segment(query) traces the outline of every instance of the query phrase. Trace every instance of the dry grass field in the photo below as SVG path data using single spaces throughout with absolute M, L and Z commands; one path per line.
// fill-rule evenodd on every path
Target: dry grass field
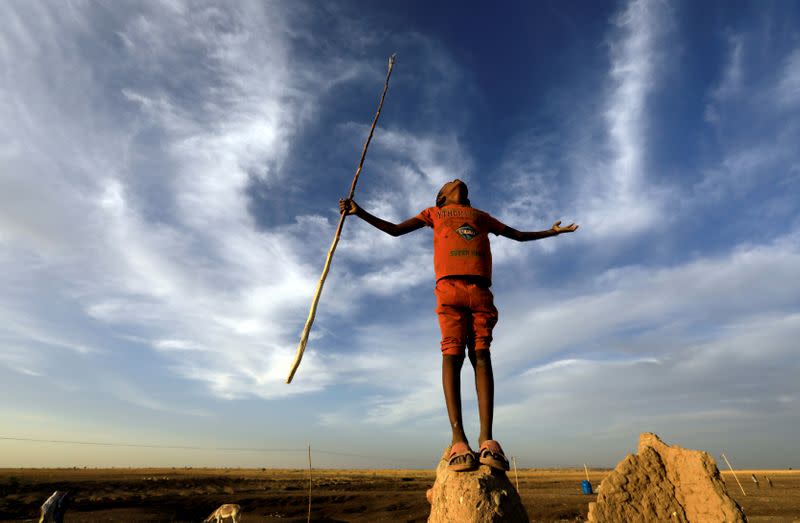
M 37 521 L 40 504 L 56 489 L 69 490 L 75 496 L 65 522 L 164 522 L 201 521 L 220 504 L 233 501 L 243 507 L 243 522 L 306 522 L 308 506 L 308 470 L 212 469 L 0 469 L 0 522 Z M 424 494 L 434 481 L 433 471 L 408 470 L 313 470 L 312 520 L 316 522 L 374 522 L 378 521 L 421 522 L 426 520 L 429 508 Z M 594 496 L 583 495 L 579 487 L 585 473 L 575 470 L 519 470 L 519 489 L 532 521 L 582 521 Z M 738 475 L 748 495 L 743 496 L 731 473 L 722 473 L 729 491 L 743 507 L 751 522 L 800 522 L 800 471 L 743 471 Z M 590 478 L 595 489 L 609 471 L 590 471 Z M 758 489 L 749 477 L 754 472 L 762 482 Z M 772 477 L 773 487 L 767 486 L 764 475 Z

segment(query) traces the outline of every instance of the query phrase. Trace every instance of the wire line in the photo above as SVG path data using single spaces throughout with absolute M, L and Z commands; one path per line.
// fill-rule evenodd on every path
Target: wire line
M 247 447 L 213 447 L 189 445 L 165 445 L 145 444 L 121 442 L 106 442 L 67 440 L 44 439 L 30 438 L 0 435 L 0 440 L 60 444 L 67 444 L 93 446 L 165 449 L 220 451 L 253 452 L 273 453 L 278 452 L 307 452 L 307 448 L 269 448 Z M 387 459 L 383 456 L 357 454 L 337 451 L 321 450 L 315 448 L 314 453 L 345 457 L 349 457 L 380 460 L 398 462 L 408 462 L 408 460 Z

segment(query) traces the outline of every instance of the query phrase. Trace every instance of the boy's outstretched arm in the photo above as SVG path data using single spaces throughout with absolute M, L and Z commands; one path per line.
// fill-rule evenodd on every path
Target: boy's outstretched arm
M 392 223 L 379 218 L 369 213 L 356 204 L 354 200 L 350 200 L 340 199 L 339 203 L 340 211 L 349 215 L 354 214 L 380 230 L 395 237 L 408 233 L 426 226 L 424 222 L 417 218 L 411 218 L 398 224 Z
M 500 232 L 500 235 L 519 241 L 531 241 L 558 235 L 564 233 L 574 232 L 579 226 L 573 223 L 565 227 L 560 226 L 561 221 L 556 221 L 553 225 L 551 229 L 543 231 L 528 231 L 530 232 L 519 231 L 507 225 L 504 230 Z

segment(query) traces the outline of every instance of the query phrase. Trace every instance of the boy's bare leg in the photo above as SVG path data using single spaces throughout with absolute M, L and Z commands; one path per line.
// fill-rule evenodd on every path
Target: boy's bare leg
M 464 356 L 443 355 L 442 366 L 442 379 L 445 398 L 447 409 L 452 431 L 452 443 L 468 442 L 463 428 L 461 401 L 460 374 L 464 359 Z
M 485 441 L 492 439 L 493 409 L 494 384 L 490 353 L 490 350 L 470 350 L 469 355 L 470 361 L 474 369 L 476 389 L 479 409 L 480 423 L 480 428 L 479 445 Z

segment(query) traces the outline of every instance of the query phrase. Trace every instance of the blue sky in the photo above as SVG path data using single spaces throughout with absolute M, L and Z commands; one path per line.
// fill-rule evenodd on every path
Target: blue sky
M 739 467 L 797 467 L 800 397 L 798 350 L 800 311 L 800 6 L 790 2 L 533 2 L 494 8 L 479 4 L 246 2 L 172 2 L 2 2 L 0 11 L 0 318 L 0 436 L 217 448 L 316 449 L 359 456 L 317 453 L 317 466 L 431 467 L 450 438 L 441 389 L 430 230 L 392 239 L 357 219 L 347 219 L 303 363 L 292 385 L 284 383 L 337 220 L 337 200 L 346 193 L 375 109 L 391 52 L 399 55 L 389 93 L 355 196 L 365 208 L 387 219 L 401 221 L 432 205 L 439 186 L 457 176 L 468 183 L 473 204 L 520 230 L 545 230 L 557 219 L 582 225 L 576 234 L 524 244 L 494 239 L 494 291 L 500 315 L 493 346 L 496 387 L 495 435 L 522 467 L 613 464 L 636 447 L 638 432 L 655 431 L 667 441 L 726 455 Z M 302 466 L 302 452 L 258 452 L 60 445 L 2 440 L 0 466 L 118 465 Z M 470 372 L 464 369 L 464 410 L 468 436 L 477 439 L 477 411 Z

